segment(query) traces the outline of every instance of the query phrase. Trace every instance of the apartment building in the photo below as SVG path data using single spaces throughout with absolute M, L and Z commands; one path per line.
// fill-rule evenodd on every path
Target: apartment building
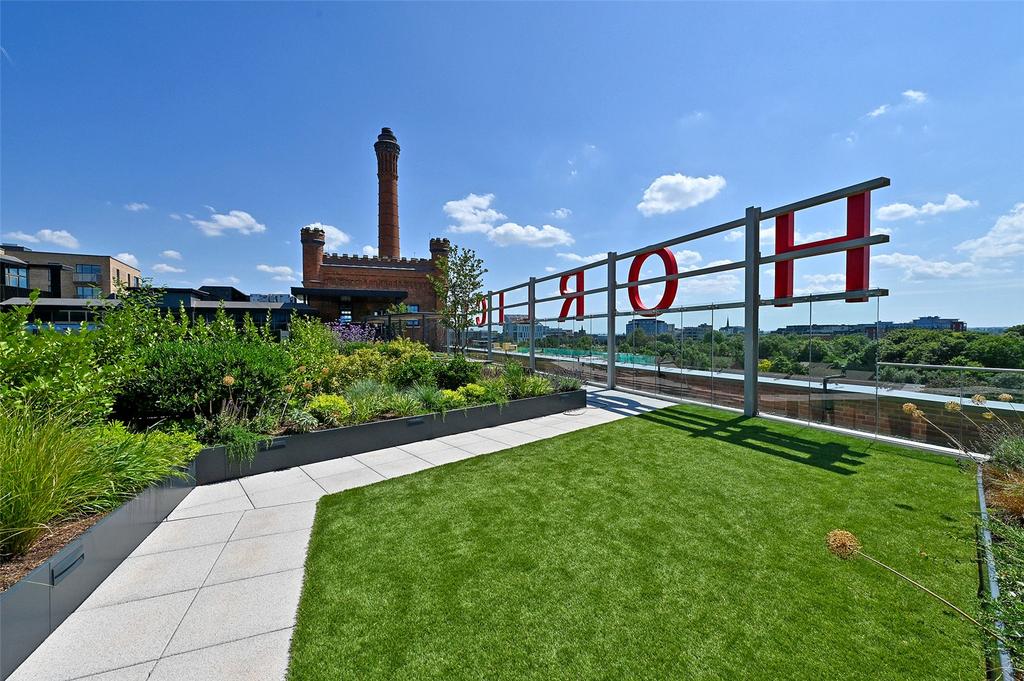
M 40 290 L 40 297 L 51 298 L 81 299 L 108 298 L 120 286 L 138 286 L 141 282 L 141 273 L 139 269 L 110 256 L 36 251 L 17 244 L 3 244 L 0 248 L 0 287 L 0 301 L 15 297 L 24 297 L 34 290 Z

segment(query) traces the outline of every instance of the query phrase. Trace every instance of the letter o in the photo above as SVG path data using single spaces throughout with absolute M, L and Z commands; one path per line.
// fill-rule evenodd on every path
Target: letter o
M 645 307 L 641 298 L 638 285 L 628 286 L 628 295 L 632 308 L 643 316 L 653 317 L 660 314 L 659 309 L 669 308 L 675 300 L 678 288 L 678 279 L 665 281 L 665 289 L 661 299 L 653 309 Z M 628 280 L 629 284 L 640 280 L 640 271 L 647 258 L 653 255 L 658 255 L 664 263 L 666 275 L 674 275 L 678 273 L 677 263 L 674 255 L 667 247 L 657 250 L 638 255 L 633 260 L 629 271 Z

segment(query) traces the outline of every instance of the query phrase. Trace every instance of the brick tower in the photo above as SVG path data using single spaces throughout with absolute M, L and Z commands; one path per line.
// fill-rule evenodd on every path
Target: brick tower
M 300 240 L 302 248 L 303 278 L 304 286 L 315 286 L 319 284 L 321 279 L 321 272 L 325 243 L 325 230 L 314 227 L 303 227 L 300 232 Z
M 398 160 L 400 149 L 395 136 L 390 128 L 383 127 L 374 146 L 378 167 L 378 237 L 379 257 L 400 258 L 398 198 Z

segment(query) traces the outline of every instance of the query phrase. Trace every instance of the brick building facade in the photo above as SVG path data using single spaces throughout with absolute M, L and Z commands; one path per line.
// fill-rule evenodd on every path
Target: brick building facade
M 321 228 L 307 227 L 301 230 L 303 277 L 301 287 L 293 287 L 293 293 L 315 308 L 326 322 L 342 319 L 359 321 L 384 311 L 393 304 L 404 303 L 414 311 L 431 312 L 436 309 L 436 297 L 427 275 L 437 273 L 437 261 L 448 254 L 451 245 L 447 239 L 435 238 L 429 241 L 430 258 L 405 258 L 400 255 L 398 200 L 398 160 L 400 148 L 391 129 L 384 127 L 375 144 L 378 173 L 378 256 L 371 256 L 325 253 L 325 233 Z

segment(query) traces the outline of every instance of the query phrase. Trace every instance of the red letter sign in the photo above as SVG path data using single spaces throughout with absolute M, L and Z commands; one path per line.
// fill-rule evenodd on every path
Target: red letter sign
M 487 311 L 488 307 L 487 297 L 481 297 L 479 305 L 481 312 L 481 314 L 475 318 L 475 326 L 481 326 L 485 325 L 487 320 L 488 315 Z
M 628 287 L 629 300 L 634 310 L 645 316 L 656 316 L 660 314 L 659 310 L 669 308 L 675 299 L 678 288 L 678 279 L 673 279 L 665 282 L 665 290 L 661 299 L 655 308 L 646 308 L 640 296 L 639 286 L 632 286 Z M 667 275 L 674 275 L 678 273 L 676 258 L 669 248 L 664 248 L 649 252 L 636 256 L 632 262 L 629 272 L 628 279 L 629 283 L 639 281 L 641 268 L 646 259 L 652 255 L 658 255 L 663 261 Z
M 584 295 L 579 295 L 574 297 L 570 297 L 570 293 L 576 293 L 584 291 L 584 272 L 580 271 L 573 274 L 563 275 L 560 280 L 559 290 L 560 294 L 566 298 L 562 305 L 559 315 L 558 321 L 565 321 L 568 316 L 570 308 L 575 298 L 576 310 L 576 319 L 582 319 L 584 315 Z M 576 281 L 575 286 L 575 291 L 571 292 L 567 290 L 567 288 L 570 277 L 575 277 Z
M 828 244 L 839 243 L 870 236 L 870 191 L 848 197 L 847 210 L 847 235 L 799 245 L 794 245 L 794 213 L 777 216 L 775 229 L 776 243 L 775 253 L 780 254 Z M 866 290 L 869 286 L 869 248 L 865 246 L 846 251 L 846 291 Z M 776 262 L 775 289 L 775 299 L 793 297 L 794 283 L 793 260 Z M 847 299 L 847 302 L 865 302 L 867 298 Z M 782 304 L 775 307 L 790 307 L 792 304 Z

